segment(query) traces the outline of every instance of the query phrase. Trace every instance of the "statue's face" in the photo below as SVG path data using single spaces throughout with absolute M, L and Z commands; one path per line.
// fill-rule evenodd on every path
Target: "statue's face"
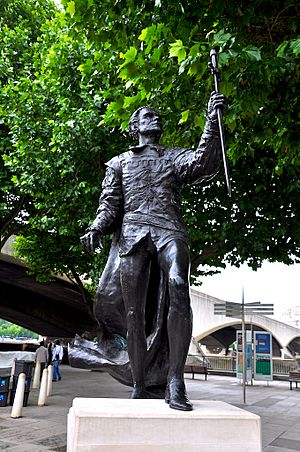
M 156 134 L 161 134 L 162 132 L 162 127 L 159 115 L 153 110 L 152 110 L 145 108 L 140 111 L 139 115 L 138 132 L 141 134 L 147 134 L 151 133 Z

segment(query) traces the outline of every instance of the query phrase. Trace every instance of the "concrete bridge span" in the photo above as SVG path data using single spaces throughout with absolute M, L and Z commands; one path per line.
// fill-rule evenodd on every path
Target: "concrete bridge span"
M 224 303 L 224 301 L 201 292 L 198 288 L 191 287 L 191 295 L 193 315 L 193 337 L 195 341 L 203 343 L 212 344 L 213 342 L 212 338 L 221 344 L 226 348 L 231 343 L 235 340 L 235 330 L 241 328 L 241 320 L 236 318 L 231 318 L 220 315 L 214 315 L 214 304 Z M 253 315 L 244 317 L 247 325 L 252 325 L 253 330 L 263 330 L 271 332 L 273 337 L 275 350 L 279 351 L 280 349 L 293 353 L 300 353 L 300 329 L 294 327 L 264 315 Z
M 0 254 L 0 318 L 12 322 L 36 332 L 44 336 L 69 337 L 74 337 L 76 333 L 82 334 L 86 330 L 91 331 L 96 328 L 96 323 L 84 302 L 81 294 L 77 286 L 60 278 L 54 278 L 54 280 L 48 283 L 40 283 L 36 281 L 34 277 L 28 274 L 28 268 L 19 260 L 11 256 Z
M 28 268 L 19 260 L 7 255 L 0 254 L 0 317 L 35 331 L 44 336 L 73 337 L 77 333 L 81 334 L 85 331 L 93 331 L 96 327 L 96 322 L 84 303 L 80 292 L 77 286 L 59 278 L 54 278 L 53 282 L 40 284 L 28 272 Z M 201 292 L 198 288 L 192 287 L 191 292 L 193 315 L 193 340 L 212 346 L 216 344 L 224 349 L 235 340 L 236 330 L 241 328 L 241 320 L 214 314 L 214 303 L 224 303 L 224 301 Z M 300 355 L 300 329 L 288 325 L 266 316 L 256 315 L 246 318 L 246 324 L 253 324 L 253 329 L 259 329 L 269 331 L 273 334 L 273 349 L 277 351 L 277 355 L 281 354 L 280 350 L 286 350 L 292 353 L 296 352 Z

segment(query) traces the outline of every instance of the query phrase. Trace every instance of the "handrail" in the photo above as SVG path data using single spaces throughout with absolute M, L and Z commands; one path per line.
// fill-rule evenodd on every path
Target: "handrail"
M 219 371 L 235 371 L 236 365 L 236 357 L 228 356 L 206 355 L 207 360 L 209 364 L 208 369 Z M 298 369 L 296 360 L 292 359 L 273 358 L 273 375 L 279 375 L 288 376 L 290 371 Z

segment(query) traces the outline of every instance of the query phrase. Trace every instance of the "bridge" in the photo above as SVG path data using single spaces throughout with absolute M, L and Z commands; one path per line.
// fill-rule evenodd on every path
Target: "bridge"
M 36 332 L 44 336 L 73 338 L 76 333 L 81 334 L 87 331 L 95 331 L 96 323 L 91 313 L 84 302 L 78 286 L 61 278 L 56 278 L 50 283 L 39 283 L 28 272 L 28 268 L 20 260 L 5 254 L 0 254 L 0 317 Z M 193 315 L 193 337 L 195 341 L 207 346 L 211 350 L 218 351 L 222 348 L 226 348 L 236 339 L 236 330 L 241 328 L 241 320 L 214 314 L 214 303 L 224 303 L 224 301 L 201 292 L 198 288 L 192 287 L 191 292 Z M 288 355 L 295 353 L 300 354 L 300 329 L 288 325 L 268 317 L 260 315 L 254 315 L 246 318 L 246 324 L 255 330 L 262 330 L 271 332 L 273 337 L 273 356 L 281 356 L 284 352 Z
M 43 336 L 56 337 L 74 337 L 76 333 L 81 334 L 85 331 L 90 331 L 96 328 L 96 323 L 84 302 L 80 291 L 76 285 L 61 278 L 55 278 L 49 283 L 38 283 L 35 278 L 28 273 L 28 268 L 20 260 L 5 254 L 0 254 L 0 318 L 14 323 L 38 333 Z
M 221 315 L 214 315 L 214 303 L 221 304 L 225 301 L 203 293 L 198 289 L 192 286 L 191 293 L 193 316 L 193 334 L 194 341 L 199 342 L 211 349 L 216 348 L 226 348 L 236 339 L 236 330 L 241 328 L 241 320 Z M 249 328 L 271 332 L 273 339 L 273 356 L 279 356 L 284 353 L 288 354 L 300 353 L 300 329 L 291 326 L 267 316 L 261 315 L 253 315 L 251 316 L 245 316 L 245 322 Z

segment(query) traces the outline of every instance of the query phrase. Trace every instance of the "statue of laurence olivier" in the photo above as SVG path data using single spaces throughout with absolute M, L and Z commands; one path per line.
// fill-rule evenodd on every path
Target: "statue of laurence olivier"
M 181 215 L 180 195 L 183 184 L 194 184 L 210 180 L 218 172 L 221 153 L 219 131 L 217 121 L 217 108 L 225 110 L 225 100 L 222 94 L 212 93 L 208 106 L 207 121 L 197 150 L 161 146 L 159 142 L 162 134 L 162 124 L 158 113 L 151 107 L 141 107 L 132 115 L 129 125 L 130 134 L 139 143 L 108 162 L 96 217 L 81 240 L 87 251 L 92 253 L 104 235 L 113 232 L 113 240 L 109 258 L 98 288 L 95 306 L 95 314 L 103 333 L 97 344 L 78 339 L 77 350 L 71 357 L 76 364 L 76 353 L 78 361 L 89 361 L 91 368 L 104 367 L 120 381 L 133 386 L 131 398 L 151 398 L 164 391 L 165 400 L 171 408 L 181 410 L 192 410 L 192 405 L 187 396 L 184 381 L 184 367 L 191 339 L 192 323 L 189 289 L 189 239 Z

